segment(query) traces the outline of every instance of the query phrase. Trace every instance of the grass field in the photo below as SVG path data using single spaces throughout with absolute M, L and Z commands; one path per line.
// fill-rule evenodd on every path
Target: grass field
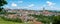
M 25 23 L 18 23 L 18 22 L 6 21 L 1 18 L 0 19 L 0 24 L 25 24 Z M 26 23 L 26 24 L 28 24 L 30 23 Z

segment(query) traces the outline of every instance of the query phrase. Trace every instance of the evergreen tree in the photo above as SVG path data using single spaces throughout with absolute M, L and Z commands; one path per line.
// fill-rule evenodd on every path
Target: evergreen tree
M 0 0 L 0 13 L 3 9 L 2 5 L 3 7 L 6 3 L 7 4 L 6 0 Z

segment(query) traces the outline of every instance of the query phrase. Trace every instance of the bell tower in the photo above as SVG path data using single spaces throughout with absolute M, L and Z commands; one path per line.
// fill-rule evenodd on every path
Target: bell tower
M 45 12 L 45 7 L 43 7 L 43 12 Z

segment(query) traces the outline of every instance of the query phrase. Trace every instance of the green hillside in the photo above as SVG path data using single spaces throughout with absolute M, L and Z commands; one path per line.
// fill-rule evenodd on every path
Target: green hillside
M 0 19 L 0 24 L 24 24 L 26 23 L 21 23 L 9 21 L 6 21 L 1 18 Z M 27 22 L 26 24 L 28 24 Z

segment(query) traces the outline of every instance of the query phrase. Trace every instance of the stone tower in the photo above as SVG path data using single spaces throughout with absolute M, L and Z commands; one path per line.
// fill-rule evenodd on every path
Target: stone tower
M 43 12 L 45 12 L 45 7 L 43 7 Z

